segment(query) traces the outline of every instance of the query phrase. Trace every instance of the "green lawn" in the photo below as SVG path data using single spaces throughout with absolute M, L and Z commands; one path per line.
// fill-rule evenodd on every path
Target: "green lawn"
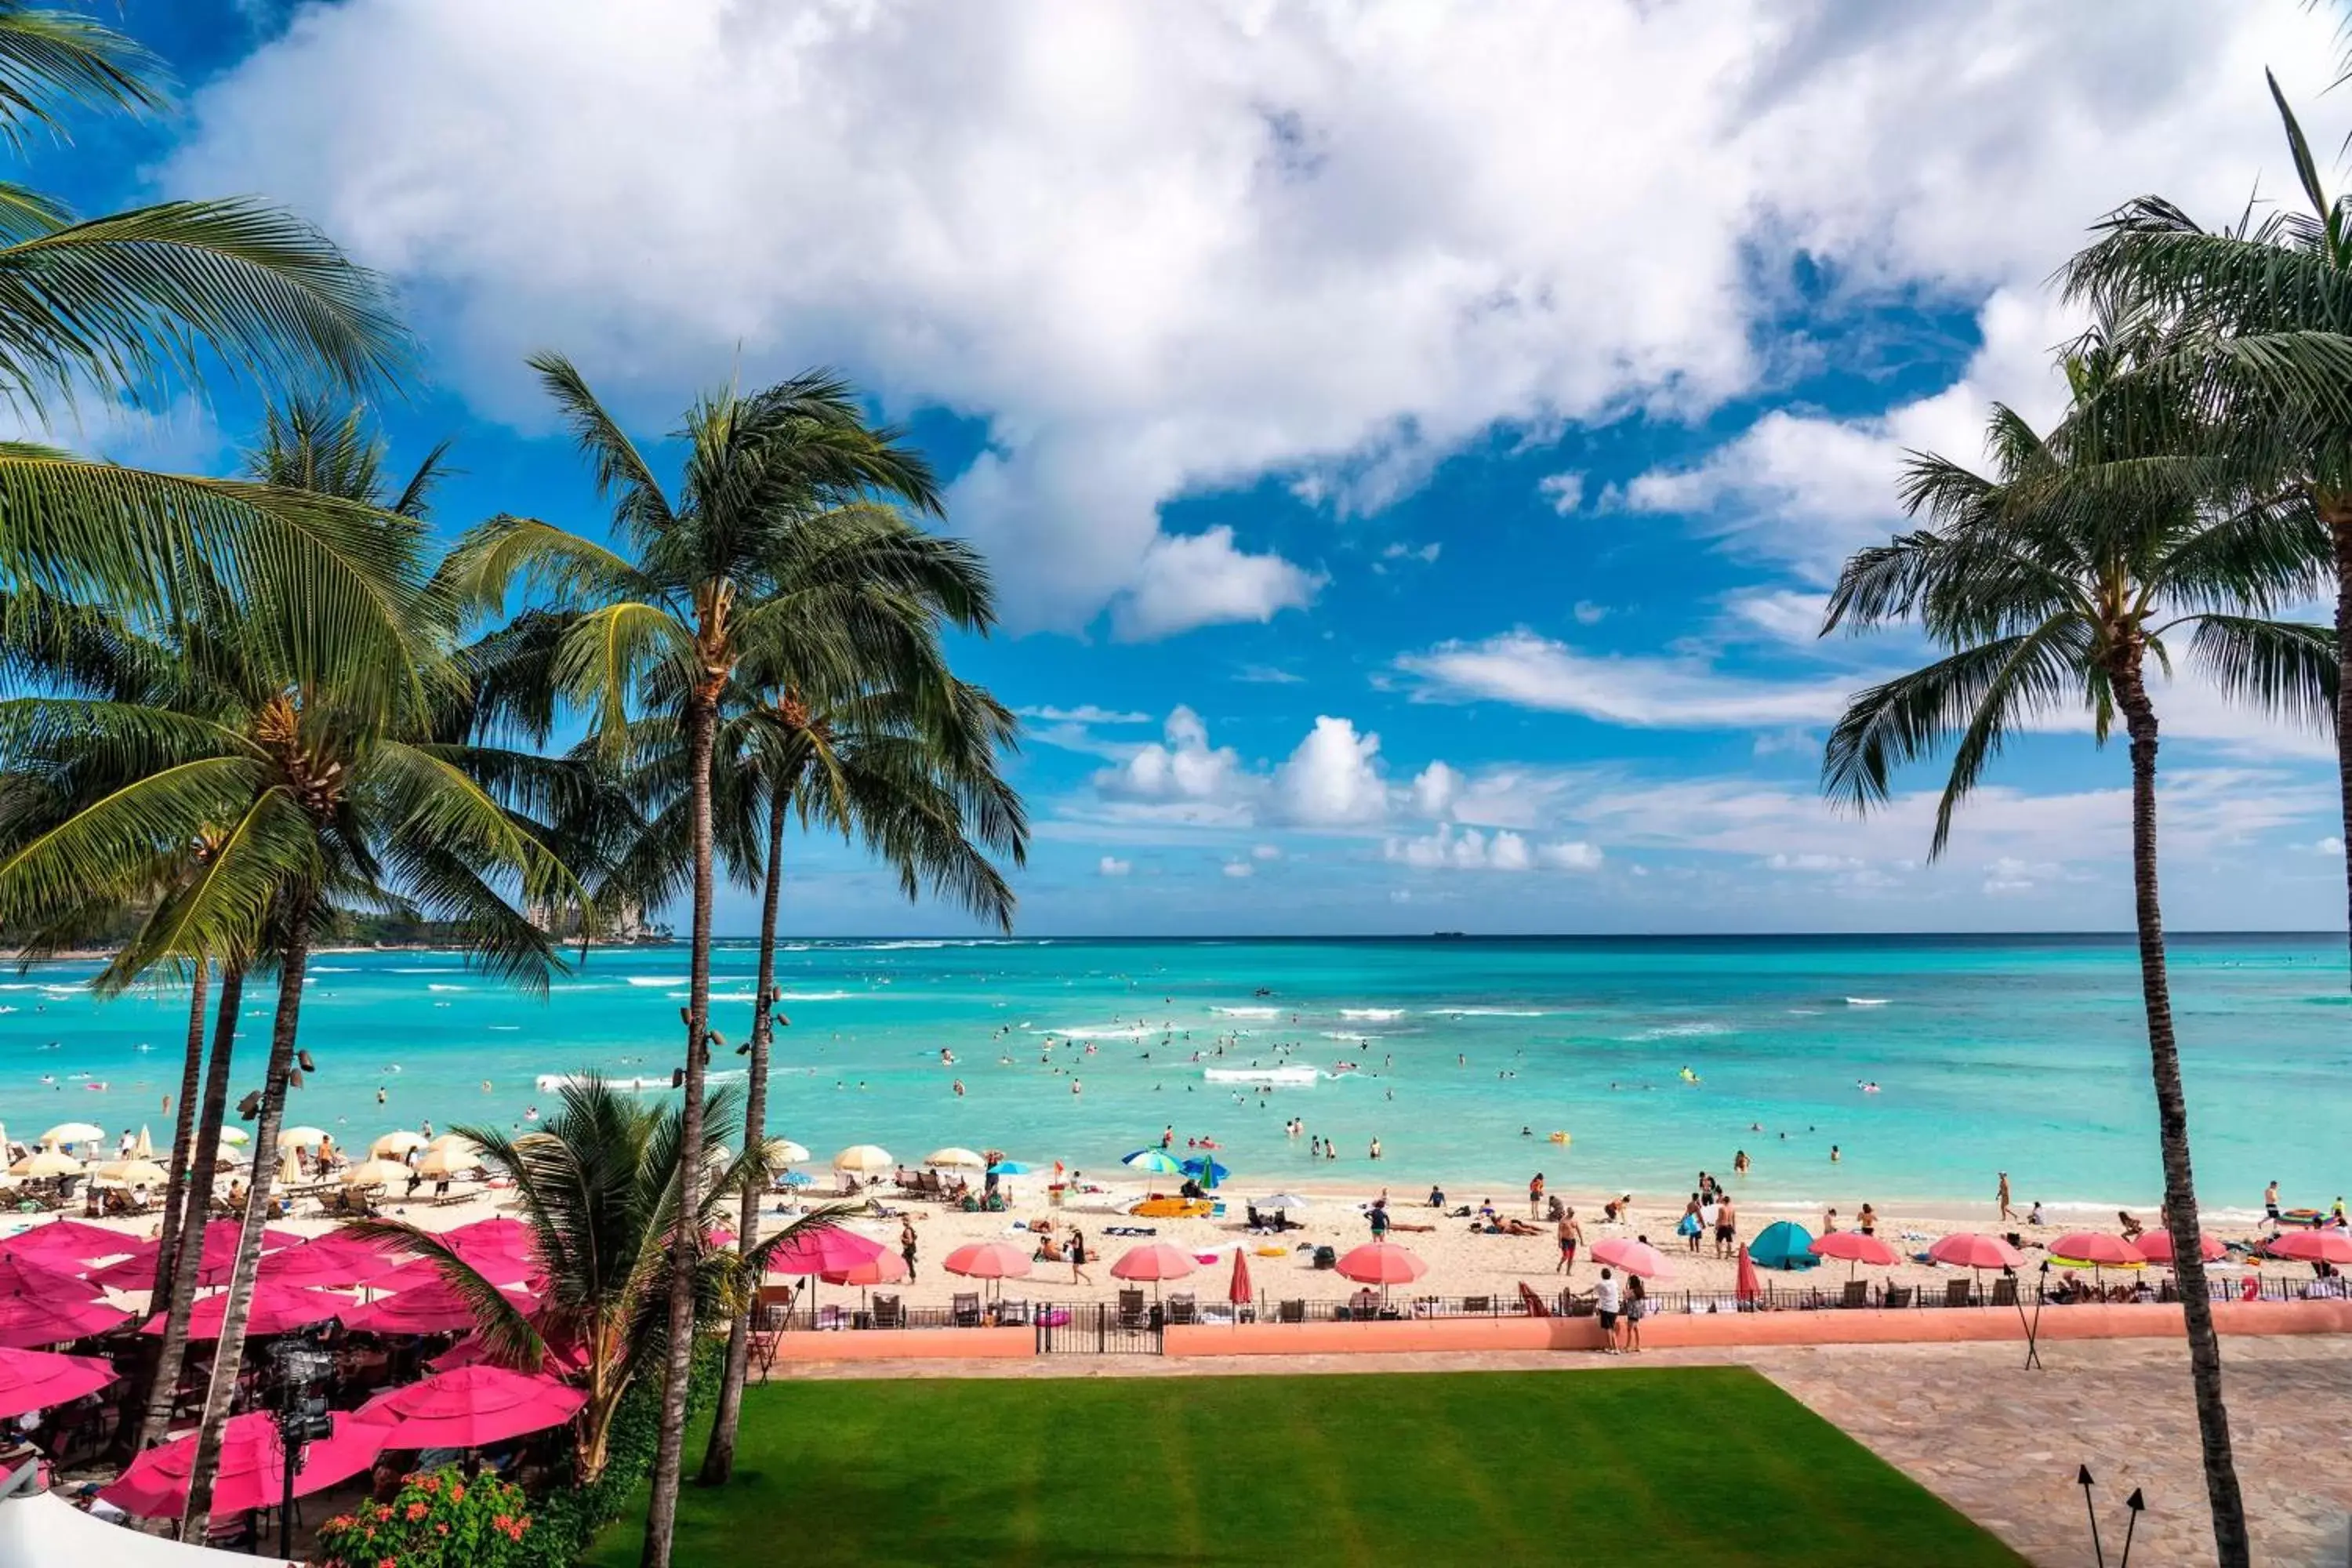
M 1739 1367 L 1595 1373 L 803 1382 L 753 1387 L 746 1396 L 737 1480 L 716 1493 L 688 1487 L 681 1512 L 678 1564 L 1198 1564 L 1525 1563 L 1588 1561 L 1724 1564 L 2016 1565 L 2009 1549 L 1761 1377 Z M 603 1568 L 635 1568 L 642 1528 L 632 1522 L 607 1533 L 588 1560 Z M 687 1450 L 689 1477 L 701 1451 L 699 1429 Z

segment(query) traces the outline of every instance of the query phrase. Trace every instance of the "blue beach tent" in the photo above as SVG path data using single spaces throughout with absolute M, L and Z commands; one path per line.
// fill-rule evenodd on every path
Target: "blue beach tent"
M 1748 1248 L 1751 1259 L 1759 1268 L 1784 1270 L 1810 1269 L 1819 1264 L 1820 1258 L 1809 1250 L 1814 1238 L 1803 1226 L 1784 1219 L 1767 1226 L 1757 1237 Z

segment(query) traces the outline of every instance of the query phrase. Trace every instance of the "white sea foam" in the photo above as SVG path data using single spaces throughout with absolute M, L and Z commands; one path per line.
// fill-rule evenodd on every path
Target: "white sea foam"
M 357 966 L 342 966 L 313 963 L 308 966 L 312 973 L 346 973 L 362 972 Z
M 1074 1039 L 1139 1039 L 1163 1034 L 1169 1031 L 1156 1026 L 1056 1026 L 1035 1031 L 1041 1034 Z
M 1395 1019 L 1403 1016 L 1404 1008 L 1363 1007 L 1360 1008 L 1340 1008 L 1339 1015 L 1343 1019 L 1378 1021 Z
M 1643 1041 L 1672 1038 L 1698 1037 L 1719 1036 L 1733 1032 L 1729 1026 L 1717 1023 L 1695 1022 L 1644 1029 L 1627 1037 L 1628 1040 Z
M 1323 1037 L 1339 1041 L 1357 1043 L 1366 1043 L 1376 1037 L 1366 1034 L 1339 1031 L 1323 1031 Z
M 460 973 L 462 965 L 436 965 L 432 966 L 397 966 L 391 969 L 388 973 L 408 974 L 434 974 Z
M 1537 1017 L 1552 1016 L 1551 1010 L 1485 1007 L 1454 1007 L 1428 1009 L 1429 1016 L 1445 1016 Z
M 1275 1018 L 1281 1016 L 1282 1009 L 1275 1006 L 1212 1006 L 1211 1012 L 1227 1016 L 1258 1018 Z
M 1861 1007 L 1881 1006 L 1889 1005 L 1889 999 L 1882 998 L 1847 996 L 1843 999 L 1846 1005 Z
M 519 1032 L 522 1026 L 518 1025 L 487 1025 L 486 1028 L 498 1032 Z
M 784 991 L 780 993 L 781 999 L 790 1001 L 829 1001 L 849 999 L 856 994 L 848 991 L 833 990 L 829 991 Z
M 688 984 L 689 976 L 627 976 L 625 981 L 629 985 L 643 988 L 671 987 Z

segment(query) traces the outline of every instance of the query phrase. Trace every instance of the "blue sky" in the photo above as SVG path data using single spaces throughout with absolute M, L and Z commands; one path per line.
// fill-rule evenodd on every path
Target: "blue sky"
M 37 153 L 30 177 L 92 208 L 158 195 L 264 194 L 298 208 L 394 280 L 427 353 L 426 383 L 383 416 L 405 452 L 456 438 L 442 527 L 514 510 L 593 531 L 600 514 L 520 365 L 530 350 L 560 347 L 650 437 L 703 384 L 836 364 L 915 431 L 951 483 L 950 523 L 989 551 L 1008 623 L 962 663 L 1030 716 L 1019 773 L 1038 831 L 1022 889 L 1024 932 L 2110 929 L 2128 924 L 2123 763 L 2063 714 L 2012 749 L 1942 863 L 1924 865 L 1931 773 L 1866 823 L 1830 813 L 1813 786 L 1822 734 L 1845 692 L 1920 653 L 1905 637 L 1817 642 L 1819 595 L 1844 552 L 1894 527 L 1893 479 L 1906 447 L 1971 458 L 1990 401 L 2054 414 L 2048 351 L 2071 327 L 2043 282 L 2101 211 L 2148 189 L 2221 219 L 2287 177 L 2260 73 L 2275 66 L 2326 147 L 2345 132 L 2328 19 L 2294 4 L 2151 3 L 2117 14 L 2028 5 L 1597 4 L 1571 10 L 1433 1 L 1168 6 L 692 0 L 126 1 L 125 24 L 173 61 L 187 89 L 178 114 Z M 2167 693 L 2168 915 L 2176 928 L 2326 926 L 2342 917 L 2327 748 L 2182 687 Z M 806 846 L 786 920 L 808 932 L 961 930 L 836 847 Z M 71 438 L 126 459 L 219 470 L 252 426 L 250 401 L 230 392 L 149 418 L 91 416 Z

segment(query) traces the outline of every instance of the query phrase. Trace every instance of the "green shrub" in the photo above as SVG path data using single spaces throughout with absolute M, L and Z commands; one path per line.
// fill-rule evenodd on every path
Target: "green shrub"
M 333 1518 L 320 1529 L 317 1546 L 319 1568 L 526 1568 L 543 1561 L 541 1538 L 544 1533 L 520 1489 L 485 1474 L 467 1480 L 457 1468 L 446 1468 L 432 1474 L 411 1475 L 391 1504 L 363 1503 L 352 1513 Z

